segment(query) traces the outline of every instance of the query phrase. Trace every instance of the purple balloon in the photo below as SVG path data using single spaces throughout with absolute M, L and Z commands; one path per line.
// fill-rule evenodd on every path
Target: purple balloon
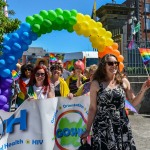
M 0 88 L 5 89 L 7 89 L 12 85 L 13 81 L 12 79 L 8 78 L 4 79 L 6 78 L 1 78 L 0 83 Z
M 6 104 L 1 108 L 5 111 L 9 111 L 9 106 L 10 105 Z
M 1 91 L 1 95 L 3 95 L 7 97 L 11 95 L 12 94 L 11 89 L 5 89 Z
M 2 95 L 0 95 L 0 105 L 5 105 L 7 103 L 7 99 L 6 96 Z

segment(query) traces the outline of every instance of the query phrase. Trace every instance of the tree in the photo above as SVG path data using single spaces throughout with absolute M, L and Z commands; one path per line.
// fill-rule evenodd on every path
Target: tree
M 10 33 L 16 30 L 19 26 L 21 22 L 17 19 L 13 19 L 9 17 L 5 16 L 4 9 L 5 6 L 8 6 L 8 4 L 2 0 L 0 0 L 0 43 L 2 43 L 3 39 L 3 35 L 9 33 Z M 10 15 L 14 15 L 16 13 L 12 10 L 9 10 L 7 13 Z

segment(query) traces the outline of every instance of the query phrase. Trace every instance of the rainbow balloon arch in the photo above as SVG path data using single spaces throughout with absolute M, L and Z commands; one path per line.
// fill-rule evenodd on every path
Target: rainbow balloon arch
M 101 58 L 108 53 L 114 54 L 118 59 L 120 63 L 119 67 L 121 72 L 122 71 L 124 67 L 123 62 L 124 58 L 120 53 L 118 49 L 118 44 L 113 41 L 111 32 L 102 27 L 102 25 L 100 22 L 96 22 L 88 15 L 84 15 L 80 13 L 79 13 L 75 10 L 74 9 L 70 11 L 68 10 L 63 10 L 60 8 L 55 9 L 57 10 L 51 10 L 47 11 L 45 10 L 41 10 L 39 14 L 35 14 L 32 16 L 27 16 L 26 18 L 26 22 L 21 24 L 19 28 L 15 31 L 13 33 L 7 34 L 4 38 L 2 45 L 3 45 L 2 54 L 0 57 L 0 67 L 1 71 L 0 78 L 0 109 L 2 109 L 6 111 L 9 111 L 11 95 L 12 95 L 11 88 L 12 82 L 13 84 L 12 75 L 12 70 L 16 69 L 16 65 L 18 61 L 18 59 L 22 57 L 23 51 L 29 50 L 28 49 L 32 42 L 33 41 L 37 40 L 42 34 L 50 33 L 54 30 L 56 30 L 60 31 L 64 29 L 71 33 L 75 31 L 78 35 L 82 35 L 86 37 L 91 41 L 92 47 L 98 49 L 98 56 Z

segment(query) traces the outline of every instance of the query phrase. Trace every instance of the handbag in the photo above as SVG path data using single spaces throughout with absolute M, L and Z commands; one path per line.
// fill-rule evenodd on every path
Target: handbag
M 80 150 L 92 150 L 92 149 L 91 145 L 87 143 L 87 140 L 83 145 L 83 142 L 81 138 L 80 140 L 81 146 L 77 149 Z

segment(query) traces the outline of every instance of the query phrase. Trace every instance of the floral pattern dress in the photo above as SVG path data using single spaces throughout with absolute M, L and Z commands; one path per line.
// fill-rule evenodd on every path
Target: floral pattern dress
M 133 137 L 128 117 L 125 111 L 125 93 L 123 87 L 119 85 L 115 88 L 113 89 L 105 88 L 104 89 L 102 84 L 100 84 L 100 89 L 97 94 L 97 110 L 95 118 L 93 125 L 93 129 L 92 146 L 93 150 L 136 150 L 136 149 Z

